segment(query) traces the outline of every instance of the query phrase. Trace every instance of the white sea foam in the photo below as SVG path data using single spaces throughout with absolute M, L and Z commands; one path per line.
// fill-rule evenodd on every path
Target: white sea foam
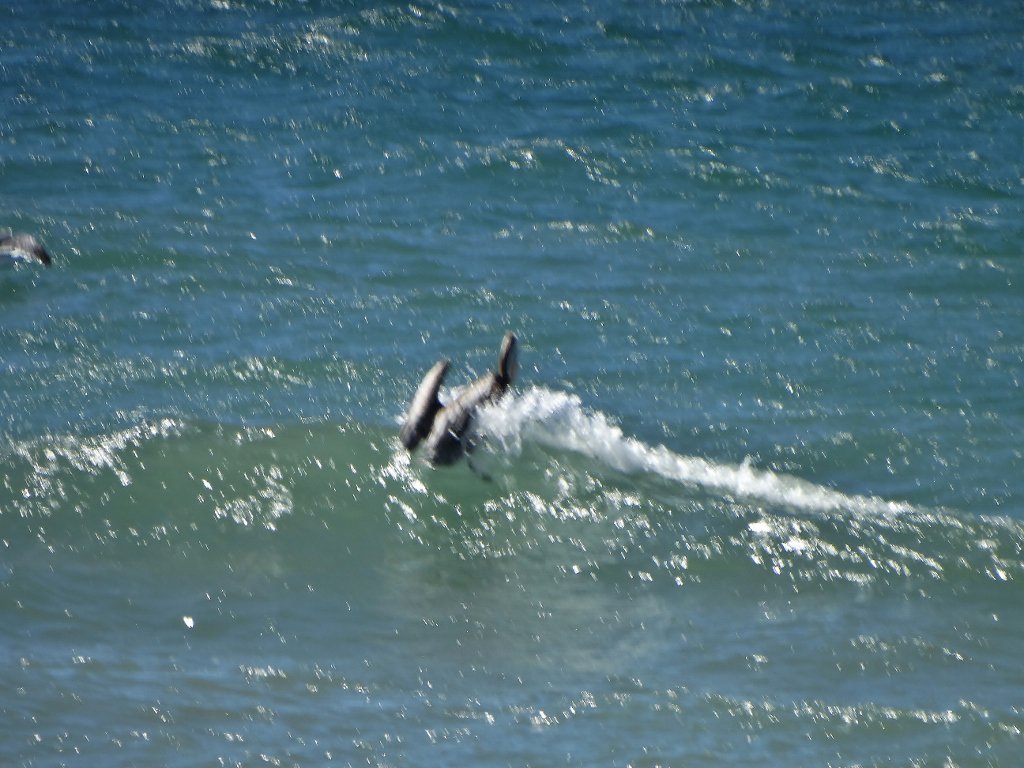
M 627 435 L 604 414 L 587 409 L 576 395 L 535 386 L 480 412 L 479 429 L 487 438 L 513 453 L 521 452 L 524 443 L 535 442 L 548 447 L 580 453 L 623 473 L 648 473 L 689 486 L 807 510 L 822 511 L 840 509 L 863 513 L 888 514 L 914 511 L 911 505 L 870 496 L 850 495 L 791 476 L 756 468 L 749 462 L 736 465 L 716 462 L 700 457 L 680 455 L 663 446 L 652 446 Z

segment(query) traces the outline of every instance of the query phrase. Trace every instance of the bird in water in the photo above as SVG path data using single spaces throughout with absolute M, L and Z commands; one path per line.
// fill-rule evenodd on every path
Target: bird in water
M 13 233 L 8 230 L 6 234 L 0 234 L 0 264 L 10 266 L 25 262 L 34 263 L 40 263 L 46 266 L 50 266 L 52 260 L 50 255 L 38 240 L 32 234 L 18 233 Z
M 496 369 L 481 376 L 465 388 L 449 404 L 441 404 L 438 393 L 451 363 L 442 359 L 429 370 L 415 393 L 399 433 L 402 444 L 411 451 L 424 441 L 428 460 L 434 464 L 452 464 L 473 448 L 467 438 L 477 409 L 481 406 L 497 402 L 509 388 L 518 370 L 517 338 L 509 331 L 503 338 Z

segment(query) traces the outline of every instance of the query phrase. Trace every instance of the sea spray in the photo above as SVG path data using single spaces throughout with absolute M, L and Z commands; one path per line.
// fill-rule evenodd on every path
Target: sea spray
M 860 513 L 888 514 L 910 512 L 914 509 L 911 505 L 870 496 L 849 495 L 799 478 L 754 467 L 748 459 L 739 465 L 720 463 L 701 457 L 679 455 L 665 446 L 652 446 L 627 435 L 606 414 L 586 408 L 578 395 L 539 387 L 533 387 L 481 412 L 478 426 L 483 435 L 512 453 L 521 451 L 524 442 L 535 442 L 548 447 L 578 452 L 622 473 L 649 473 L 684 485 L 811 511 L 845 510 Z

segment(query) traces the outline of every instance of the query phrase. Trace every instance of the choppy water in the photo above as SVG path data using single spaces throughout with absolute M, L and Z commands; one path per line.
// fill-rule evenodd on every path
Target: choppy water
M 1024 15 L 1016 3 L 598 2 L 585 5 L 206 2 L 13 2 L 0 7 L 0 226 L 37 233 L 55 256 L 55 267 L 0 272 L 0 761 L 4 765 L 1015 766 L 1024 745 L 1024 458 L 1024 341 Z M 422 373 L 441 355 L 453 359 L 452 387 L 491 366 L 504 330 L 520 334 L 523 366 L 514 395 L 479 417 L 485 443 L 470 466 L 434 470 L 398 446 L 396 424 Z

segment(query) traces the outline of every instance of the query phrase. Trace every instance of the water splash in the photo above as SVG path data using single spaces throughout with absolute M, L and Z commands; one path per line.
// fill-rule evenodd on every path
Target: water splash
M 575 394 L 534 387 L 481 411 L 478 418 L 481 433 L 510 453 L 520 453 L 524 443 L 534 442 L 551 448 L 578 452 L 623 473 L 647 473 L 691 487 L 817 512 L 838 510 L 874 514 L 896 514 L 916 511 L 912 505 L 871 496 L 851 495 L 798 478 L 754 467 L 749 461 L 736 465 L 715 462 L 704 458 L 680 455 L 663 446 L 652 446 L 627 435 L 603 413 L 587 409 Z

